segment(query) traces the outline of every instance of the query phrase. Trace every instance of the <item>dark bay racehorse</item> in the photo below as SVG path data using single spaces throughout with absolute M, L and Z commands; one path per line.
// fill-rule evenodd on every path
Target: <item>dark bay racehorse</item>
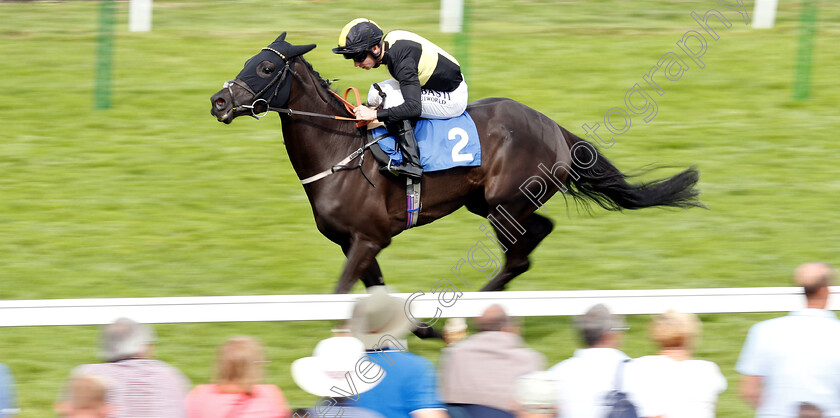
M 467 109 L 478 128 L 482 152 L 481 167 L 463 167 L 424 174 L 422 184 L 422 207 L 417 225 L 427 224 L 464 206 L 470 211 L 490 220 L 506 258 L 504 268 L 481 290 L 502 290 L 509 281 L 529 268 L 529 255 L 554 227 L 552 221 L 536 213 L 536 208 L 559 190 L 579 201 L 591 201 L 609 210 L 637 209 L 655 206 L 689 207 L 701 206 L 694 188 L 700 174 L 692 167 L 670 178 L 639 184 L 628 184 L 625 176 L 591 145 L 539 112 L 510 99 L 488 98 L 472 102 Z M 226 124 L 238 116 L 260 114 L 274 109 L 280 114 L 285 144 L 294 170 L 302 180 L 329 169 L 360 148 L 366 139 L 351 121 L 323 119 L 314 115 L 348 115 L 344 105 L 329 89 L 329 83 L 322 79 L 301 56 L 316 45 L 296 46 L 286 42 L 284 34 L 249 60 L 240 74 L 212 96 L 211 114 Z M 380 175 L 376 161 L 366 157 L 359 170 L 341 171 L 304 185 L 319 231 L 342 248 L 348 260 L 334 292 L 347 293 L 359 278 L 367 286 L 385 284 L 376 256 L 398 234 L 406 229 L 405 179 Z

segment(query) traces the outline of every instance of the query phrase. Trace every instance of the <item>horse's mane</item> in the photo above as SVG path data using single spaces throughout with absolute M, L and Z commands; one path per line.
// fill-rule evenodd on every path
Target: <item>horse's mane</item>
M 305 64 L 307 68 L 315 77 L 318 80 L 322 87 L 328 90 L 331 90 L 331 82 L 322 78 L 320 75 L 306 59 L 302 56 L 299 56 L 300 60 Z
M 335 90 L 331 86 L 331 82 L 321 77 L 319 73 L 313 67 L 303 56 L 299 56 L 301 62 L 305 64 L 306 68 L 313 74 L 315 78 L 323 89 L 331 91 L 335 93 Z M 333 103 L 338 105 L 343 108 L 343 103 L 340 102 L 337 97 L 332 94 L 327 94 L 327 95 Z

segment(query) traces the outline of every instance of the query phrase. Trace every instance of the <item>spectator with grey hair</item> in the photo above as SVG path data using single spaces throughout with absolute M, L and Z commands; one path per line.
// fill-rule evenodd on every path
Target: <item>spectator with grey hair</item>
M 797 416 L 801 403 L 806 402 L 818 408 L 826 416 L 835 417 L 840 416 L 840 322 L 834 312 L 826 309 L 830 293 L 829 287 L 835 279 L 835 270 L 827 263 L 808 263 L 800 266 L 794 271 L 794 282 L 804 290 L 806 308 L 794 311 L 783 317 L 768 320 L 757 323 L 750 329 L 735 369 L 741 374 L 740 390 L 741 396 L 757 409 L 756 416 Z
M 575 351 L 574 356 L 561 362 L 548 370 L 555 376 L 557 393 L 557 405 L 563 417 L 582 418 L 602 417 L 608 414 L 607 396 L 609 392 L 615 389 L 614 384 L 618 370 L 629 357 L 619 349 L 622 343 L 623 331 L 625 327 L 623 318 L 612 314 L 604 304 L 597 304 L 575 319 L 575 324 L 586 347 Z
M 73 370 L 71 376 L 84 375 L 100 376 L 109 382 L 106 394 L 106 403 L 112 406 L 108 418 L 164 417 L 169 418 L 181 418 L 186 417 L 184 401 L 190 387 L 190 382 L 180 371 L 164 362 L 154 359 L 155 332 L 151 327 L 126 318 L 121 318 L 110 324 L 103 327 L 101 335 L 101 356 L 106 363 L 80 365 Z
M 527 347 L 520 335 L 520 328 L 516 319 L 509 316 L 500 305 L 491 305 L 475 322 L 479 332 L 464 340 L 443 349 L 440 369 L 441 376 L 442 398 L 448 404 L 478 405 L 515 413 L 514 387 L 517 378 L 532 371 L 545 370 L 546 358 L 540 353 Z
M 635 359 L 627 365 L 625 381 L 640 416 L 650 417 L 659 416 L 674 418 L 688 417 L 695 418 L 712 418 L 716 416 L 716 406 L 719 394 L 726 389 L 727 383 L 718 366 L 712 362 L 693 358 L 693 353 L 700 335 L 701 323 L 698 317 L 693 314 L 670 310 L 654 317 L 649 328 L 650 337 L 660 350 L 656 355 L 645 356 Z

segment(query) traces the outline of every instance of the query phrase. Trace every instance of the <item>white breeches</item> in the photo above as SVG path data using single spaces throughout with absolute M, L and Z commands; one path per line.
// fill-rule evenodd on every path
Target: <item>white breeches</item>
M 447 119 L 459 116 L 464 112 L 468 103 L 468 86 L 463 80 L 460 85 L 452 92 L 443 92 L 425 89 L 421 89 L 421 118 L 428 119 Z M 402 104 L 404 100 L 399 87 L 399 83 L 394 79 L 388 79 L 378 84 L 386 96 L 384 108 L 390 108 Z M 371 85 L 367 99 L 369 106 L 375 108 L 379 106 L 382 100 L 377 90 Z

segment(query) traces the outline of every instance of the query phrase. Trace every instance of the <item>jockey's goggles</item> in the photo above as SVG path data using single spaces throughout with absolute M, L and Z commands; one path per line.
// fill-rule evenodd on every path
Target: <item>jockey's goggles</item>
M 347 59 L 351 59 L 355 62 L 362 62 L 366 59 L 369 52 L 370 51 L 362 51 L 360 52 L 347 54 L 343 54 L 344 58 Z

